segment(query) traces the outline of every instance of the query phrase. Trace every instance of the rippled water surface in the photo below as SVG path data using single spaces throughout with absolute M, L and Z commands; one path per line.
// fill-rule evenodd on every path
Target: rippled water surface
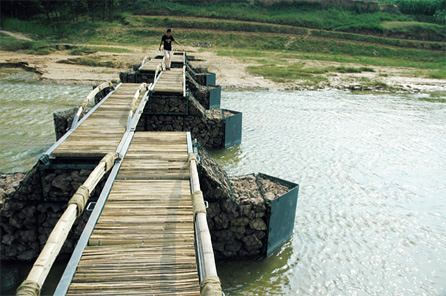
M 266 260 L 255 262 L 231 262 L 219 264 L 218 269 L 227 295 L 446 295 L 446 104 L 444 99 L 432 98 L 428 95 L 353 94 L 341 92 L 263 92 L 224 92 L 222 96 L 223 107 L 243 112 L 243 140 L 241 145 L 227 150 L 212 153 L 231 175 L 241 175 L 253 172 L 262 172 L 301 184 L 294 233 L 290 241 L 277 253 Z M 69 86 L 42 84 L 13 77 L 0 80 L 0 171 L 23 171 L 29 169 L 54 140 L 52 113 L 77 106 L 92 88 L 82 86 Z
M 8 172 L 27 171 L 34 165 L 40 155 L 55 142 L 55 136 L 52 113 L 72 108 L 79 105 L 85 97 L 91 91 L 91 87 L 85 86 L 76 86 L 47 84 L 37 81 L 33 74 L 25 72 L 19 72 L 0 80 L 0 172 Z
M 446 106 L 444 99 L 432 98 L 428 95 L 355 94 L 330 91 L 321 92 L 225 92 L 222 97 L 223 107 L 243 112 L 243 138 L 241 146 L 213 154 L 231 175 L 241 175 L 253 172 L 263 172 L 301 184 L 293 237 L 280 252 L 263 261 L 228 263 L 219 266 L 219 272 L 227 295 L 446 295 Z

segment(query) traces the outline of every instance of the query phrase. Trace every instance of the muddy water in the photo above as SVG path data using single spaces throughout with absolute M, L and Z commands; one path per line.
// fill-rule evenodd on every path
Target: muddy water
M 55 141 L 55 137 L 52 113 L 65 110 L 79 105 L 92 88 L 88 86 L 77 86 L 46 84 L 36 80 L 39 76 L 21 71 L 0 80 L 0 172 L 21 172 L 29 170 L 35 163 L 40 155 Z
M 262 172 L 299 183 L 301 187 L 293 236 L 280 252 L 263 261 L 229 263 L 218 265 L 226 295 L 446 295 L 446 107 L 445 98 L 422 95 L 354 94 L 330 91 L 323 92 L 225 92 L 222 97 L 223 107 L 243 112 L 243 138 L 241 146 L 213 154 L 231 175 L 240 175 L 255 172 Z
M 444 295 L 446 291 L 446 129 L 446 104 L 444 99 L 427 95 L 352 94 L 343 92 L 237 92 L 223 92 L 223 107 L 243 112 L 243 140 L 240 146 L 212 153 L 231 175 L 240 175 L 253 172 L 262 172 L 299 183 L 301 187 L 293 237 L 277 253 L 263 261 L 253 262 L 228 262 L 219 264 L 218 269 L 226 295 Z M 47 85 L 10 78 L 0 80 L 1 142 L 0 171 L 24 171 L 33 165 L 38 157 L 54 140 L 51 112 L 75 107 L 89 91 L 89 87 Z M 20 96 L 12 90 L 20 88 Z

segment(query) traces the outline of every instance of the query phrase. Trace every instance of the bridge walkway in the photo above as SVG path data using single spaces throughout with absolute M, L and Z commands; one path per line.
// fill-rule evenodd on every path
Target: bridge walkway
M 134 136 L 101 214 L 82 256 L 68 291 L 67 295 L 200 295 L 199 281 L 194 244 L 194 225 L 188 157 L 187 136 L 185 132 L 137 132 Z
M 52 153 L 52 157 L 65 158 L 100 158 L 104 156 L 109 152 L 115 152 L 126 130 L 127 123 L 133 97 L 139 88 L 141 84 L 133 83 L 126 83 L 120 85 L 103 104 L 102 104 L 71 133 L 57 147 Z M 140 96 L 137 102 L 139 104 L 145 92 L 141 92 Z

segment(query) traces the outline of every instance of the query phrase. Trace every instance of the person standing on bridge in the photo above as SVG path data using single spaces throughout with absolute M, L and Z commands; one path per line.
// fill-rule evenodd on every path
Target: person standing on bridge
M 179 45 L 181 45 L 180 43 L 176 41 L 172 35 L 172 33 L 171 29 L 167 29 L 167 30 L 166 34 L 162 36 L 161 42 L 160 44 L 159 51 L 161 51 L 161 47 L 163 46 L 165 59 L 166 59 L 166 70 L 170 70 L 171 65 L 172 51 L 172 42 L 174 42 Z

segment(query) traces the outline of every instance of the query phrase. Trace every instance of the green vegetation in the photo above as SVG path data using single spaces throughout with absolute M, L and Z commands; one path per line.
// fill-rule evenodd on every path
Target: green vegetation
M 242 21 L 202 18 L 180 17 L 133 16 L 126 16 L 126 27 L 158 27 L 189 28 L 194 29 L 199 28 L 202 30 L 212 30 L 234 32 L 258 32 L 287 34 L 316 37 L 330 38 L 343 40 L 360 41 L 370 43 L 387 45 L 399 47 L 405 47 L 437 50 L 446 48 L 445 44 L 440 42 L 429 42 L 405 40 L 352 33 L 329 31 L 325 30 L 311 29 L 286 25 L 281 25 Z M 442 40 L 442 37 L 445 33 L 441 30 L 441 26 L 433 24 L 424 24 L 432 29 L 429 34 L 420 37 L 428 39 L 437 39 Z M 389 27 L 389 32 L 407 34 L 407 28 L 399 28 L 395 25 L 391 26 L 392 22 L 385 22 L 384 24 Z M 424 23 L 416 23 L 411 31 L 415 32 L 418 27 L 422 28 Z M 393 24 L 402 24 L 405 22 L 393 22 Z M 412 24 L 410 21 L 405 23 Z
M 86 34 L 86 37 L 97 28 L 100 27 L 100 23 L 93 23 L 86 20 L 84 22 L 72 23 L 60 23 L 56 25 L 44 23 L 40 19 L 32 20 L 23 20 L 5 17 L 1 19 L 1 25 L 4 30 L 16 31 L 30 35 L 34 39 L 39 40 L 62 41 L 71 39 Z
M 430 20 L 436 22 L 436 23 L 445 25 L 446 23 L 445 13 L 446 9 L 446 2 L 443 0 L 388 0 L 383 2 L 397 5 L 402 13 L 415 16 L 419 19 Z
M 20 50 L 27 53 L 46 54 L 62 49 L 56 43 L 88 43 L 88 46 L 74 47 L 69 48 L 69 53 L 80 57 L 62 62 L 112 68 L 125 66 L 116 61 L 87 56 L 99 51 L 114 52 L 128 52 L 128 49 L 104 46 L 109 45 L 141 46 L 156 45 L 167 27 L 172 27 L 179 42 L 189 45 L 204 41 L 213 45 L 211 49 L 220 55 L 233 56 L 251 64 L 247 71 L 278 81 L 304 80 L 311 84 L 324 84 L 327 80 L 320 75 L 339 75 L 336 73 L 350 73 L 373 72 L 376 66 L 419 68 L 420 76 L 438 79 L 445 79 L 446 32 L 444 22 L 438 22 L 437 18 L 444 17 L 445 2 L 436 0 L 392 0 L 379 2 L 399 5 L 403 14 L 364 8 L 360 5 L 355 7 L 333 6 L 317 4 L 280 4 L 264 6 L 246 1 L 207 1 L 197 6 L 197 1 L 153 1 L 147 0 L 125 1 L 105 1 L 83 0 L 52 1 L 32 0 L 23 15 L 13 15 L 12 10 L 2 10 L 1 25 L 3 29 L 22 32 L 40 41 L 35 42 L 15 40 L 8 37 L 1 37 L 0 49 L 14 51 Z M 303 60 L 336 62 L 335 66 L 323 66 L 315 67 Z M 5 0 L 2 4 L 12 8 L 27 1 Z M 353 63 L 361 66 L 338 66 L 345 63 Z
M 19 40 L 9 37 L 3 37 L 3 34 L 0 38 L 0 49 L 7 51 L 18 51 L 22 50 L 29 54 L 47 55 L 56 51 L 56 46 L 47 42 L 39 41 L 31 41 Z
M 368 67 L 362 67 L 358 68 L 352 67 L 345 67 L 341 66 L 336 68 L 337 72 L 342 73 L 353 73 L 370 72 L 374 72 L 376 71 L 372 68 Z
M 77 47 L 79 48 L 75 48 L 70 51 L 69 54 L 74 55 L 79 55 L 92 54 L 97 52 L 97 50 L 90 47 Z
M 422 15 L 433 16 L 437 11 L 446 9 L 446 3 L 442 0 L 397 0 L 393 2 L 398 6 L 401 12 L 405 14 L 418 15 Z
M 58 61 L 58 63 L 71 64 L 81 65 L 95 67 L 119 68 L 127 68 L 131 66 L 131 64 L 127 64 L 121 61 L 117 60 L 108 60 L 104 61 L 99 57 L 90 57 L 88 58 L 76 58 Z
M 440 70 L 433 72 L 429 73 L 428 76 L 429 78 L 438 79 L 446 79 L 446 70 L 442 69 L 444 70 Z
M 321 74 L 326 72 L 325 68 L 321 70 L 317 69 L 304 69 L 305 63 L 294 63 L 287 65 L 273 65 L 253 66 L 249 66 L 247 70 L 256 75 L 261 75 L 267 78 L 277 82 L 288 82 L 298 80 L 307 80 L 313 81 L 319 83 L 321 78 L 318 76 L 314 76 L 314 74 Z
M 382 25 L 383 27 L 393 34 L 397 34 L 403 36 L 418 36 L 418 38 L 423 40 L 440 41 L 444 41 L 446 36 L 445 27 L 441 25 L 429 23 L 417 22 L 399 22 L 394 21 L 390 22 L 383 22 Z
M 315 53 L 302 53 L 291 51 L 272 51 L 245 49 L 238 50 L 228 49 L 217 49 L 217 54 L 223 56 L 231 56 L 236 57 L 244 62 L 253 64 L 246 69 L 253 75 L 262 76 L 277 82 L 291 82 L 297 80 L 302 81 L 301 85 L 315 86 L 319 85 L 322 86 L 327 83 L 325 76 L 335 76 L 335 73 L 349 73 L 376 72 L 375 68 L 368 66 L 357 67 L 335 66 L 327 66 L 314 61 L 323 61 L 339 63 L 349 63 L 378 66 L 390 66 L 401 67 L 402 64 L 421 69 L 417 71 L 410 70 L 411 76 L 441 79 L 446 79 L 446 74 L 444 70 L 444 63 L 439 56 L 438 63 L 422 63 L 414 61 L 409 63 L 404 64 L 404 58 L 401 59 L 384 57 L 365 57 L 359 56 L 355 57 L 345 54 L 339 54 L 335 55 Z M 383 81 L 372 80 L 361 77 L 361 83 L 364 87 L 379 88 L 389 90 L 391 89 L 380 84 Z M 389 77 L 385 72 L 377 74 L 382 77 Z
M 361 89 L 364 90 L 369 88 L 376 89 L 389 90 L 393 90 L 393 88 L 384 82 L 367 78 L 363 77 L 360 79 L 361 83 Z
M 88 47 L 84 47 L 87 52 L 89 51 L 100 52 L 121 53 L 130 53 L 135 52 L 132 50 L 124 47 L 114 46 L 105 46 L 91 45 Z
M 256 60 L 264 65 L 257 66 L 249 66 L 248 70 L 251 74 L 260 75 L 277 82 L 288 82 L 298 80 L 307 80 L 319 83 L 319 82 L 327 80 L 317 75 L 333 72 L 336 73 L 351 73 L 374 72 L 374 68 L 364 67 L 359 68 L 351 67 L 336 67 L 332 66 L 328 67 L 313 67 L 309 68 L 305 63 L 300 62 L 291 64 L 283 61 L 274 64 L 269 61 L 264 59 Z
M 3 35 L 0 35 L 0 48 L 1 50 L 10 51 L 16 51 L 20 50 L 31 49 L 32 47 L 32 42 L 27 41 L 19 40 L 9 37 L 3 37 Z
M 331 30 L 338 30 L 361 29 L 381 31 L 380 23 L 383 21 L 398 20 L 402 21 L 409 20 L 405 15 L 396 15 L 385 12 L 381 12 L 369 13 L 370 12 L 358 13 L 353 10 L 330 8 L 325 9 L 317 5 L 278 5 L 266 7 L 250 5 L 243 2 L 222 2 L 206 5 L 202 5 L 198 6 L 185 3 L 158 2 L 148 1 L 138 1 L 138 13 L 150 15 L 163 15 L 188 16 L 249 21 L 315 28 Z

